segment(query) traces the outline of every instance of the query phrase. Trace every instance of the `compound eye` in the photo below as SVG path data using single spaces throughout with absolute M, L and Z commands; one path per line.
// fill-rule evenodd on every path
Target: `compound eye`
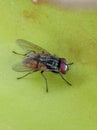
M 66 64 L 64 67 L 65 72 L 66 71 L 68 70 L 68 66 Z
M 63 58 L 61 58 L 60 68 L 60 72 L 64 74 L 68 71 L 68 65 L 66 64 L 66 60 Z

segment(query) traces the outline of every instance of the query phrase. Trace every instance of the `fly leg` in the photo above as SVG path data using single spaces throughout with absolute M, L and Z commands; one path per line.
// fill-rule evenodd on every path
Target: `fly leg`
M 67 81 L 59 71 L 59 74 L 64 81 L 69 85 L 72 86 L 72 84 Z
M 28 52 L 24 54 L 18 53 L 14 51 L 12 51 L 13 53 L 19 55 L 26 56 L 30 53 L 32 52 L 35 53 L 35 51 L 28 51 Z
M 70 63 L 66 64 L 68 65 L 71 65 L 75 63 L 72 62 Z
M 72 84 L 67 81 L 59 71 L 51 71 L 54 73 L 59 74 L 64 81 L 69 85 L 72 86 Z
M 15 54 L 25 56 L 28 54 L 24 53 L 26 54 L 21 54 L 14 51 L 11 51 Z
M 41 71 L 41 74 L 44 79 L 46 83 L 46 92 L 48 92 L 48 86 L 47 79 L 44 74 L 43 72 L 45 71 Z
M 17 78 L 17 79 L 21 79 L 33 73 L 31 72 L 28 73 L 22 76 Z

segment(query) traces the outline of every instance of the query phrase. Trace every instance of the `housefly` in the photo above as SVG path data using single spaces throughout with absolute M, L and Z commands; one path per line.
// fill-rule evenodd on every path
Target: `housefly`
M 65 58 L 60 58 L 56 56 L 51 54 L 44 49 L 28 41 L 21 39 L 17 39 L 16 42 L 20 47 L 26 51 L 26 53 L 25 54 L 21 54 L 14 51 L 13 52 L 13 53 L 24 56 L 23 60 L 19 63 L 13 66 L 13 70 L 17 71 L 18 72 L 27 72 L 26 74 L 21 77 L 16 78 L 19 79 L 20 79 L 25 77 L 35 72 L 40 71 L 40 72 L 46 83 L 46 92 L 48 92 L 48 85 L 46 76 L 44 74 L 45 71 L 49 71 L 53 73 L 59 74 L 62 79 L 69 85 L 70 85 L 72 84 L 68 82 L 63 76 L 63 74 L 67 74 L 66 73 L 69 69 L 69 65 L 71 65 L 74 63 L 67 63 Z

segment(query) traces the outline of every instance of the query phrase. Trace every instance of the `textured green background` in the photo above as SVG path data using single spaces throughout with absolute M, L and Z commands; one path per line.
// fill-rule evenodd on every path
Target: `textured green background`
M 31 1 L 23 0 L 0 0 L 0 130 L 97 130 L 97 11 L 80 11 L 65 9 L 60 9 L 56 7 L 45 4 L 34 5 Z M 50 73 L 46 73 L 48 79 L 49 89 L 49 93 L 45 93 L 45 83 L 40 74 L 36 73 L 17 82 L 16 77 L 24 75 L 21 73 L 15 73 L 10 67 L 22 58 L 11 53 L 13 49 L 14 50 L 22 52 L 19 47 L 16 46 L 15 39 L 22 38 L 33 42 L 43 47 L 52 53 L 57 55 L 61 57 L 66 57 L 69 62 L 73 61 L 74 65 L 70 69 L 66 77 L 72 84 L 72 87 L 68 87 L 68 85 L 62 81 L 58 75 L 54 75 Z

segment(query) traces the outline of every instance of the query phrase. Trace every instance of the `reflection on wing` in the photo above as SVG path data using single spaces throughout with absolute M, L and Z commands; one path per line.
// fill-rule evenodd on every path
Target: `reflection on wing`
M 23 39 L 17 39 L 16 42 L 20 47 L 28 51 L 42 52 L 43 51 L 46 53 L 48 53 L 46 50 L 30 42 Z
M 18 72 L 26 72 L 35 71 L 31 68 L 27 67 L 22 63 L 19 63 L 14 65 L 13 65 L 12 69 Z

